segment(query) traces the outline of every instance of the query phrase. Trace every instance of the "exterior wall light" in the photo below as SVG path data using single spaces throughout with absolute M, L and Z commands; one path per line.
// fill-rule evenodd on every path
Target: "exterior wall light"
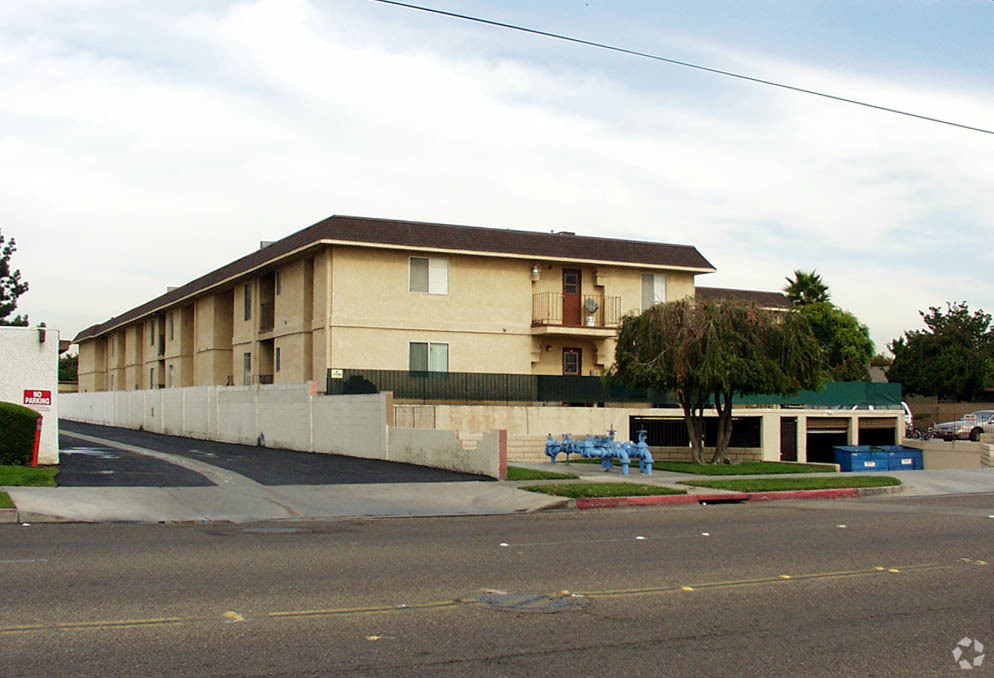
M 540 267 L 536 262 L 531 268 L 531 279 L 536 282 L 540 276 Z

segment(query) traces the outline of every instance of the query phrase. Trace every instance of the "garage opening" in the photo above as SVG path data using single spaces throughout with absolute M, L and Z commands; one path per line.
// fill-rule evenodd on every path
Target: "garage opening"
M 834 463 L 834 446 L 844 446 L 848 444 L 848 436 L 849 418 L 823 417 L 810 417 L 807 421 L 807 461 L 818 463 Z
M 685 421 L 682 417 L 645 417 L 631 416 L 629 436 L 631 440 L 637 440 L 638 430 L 647 430 L 647 444 L 651 446 L 674 447 L 689 447 L 690 443 Z M 729 444 L 729 448 L 761 448 L 761 417 L 733 417 L 731 438 Z M 705 447 L 714 447 L 717 443 L 717 417 L 705 417 Z
M 859 418 L 858 441 L 858 445 L 869 445 L 873 446 L 890 445 L 897 445 L 897 440 L 896 427 L 897 421 L 893 418 L 884 418 L 878 417 L 870 418 Z

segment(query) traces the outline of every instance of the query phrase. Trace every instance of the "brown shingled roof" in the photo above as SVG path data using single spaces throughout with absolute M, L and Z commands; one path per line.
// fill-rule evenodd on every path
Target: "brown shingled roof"
M 714 267 L 692 246 L 582 236 L 566 233 L 547 233 L 335 215 L 290 235 L 122 314 L 83 330 L 75 337 L 74 342 L 94 337 L 154 312 L 296 250 L 325 241 L 333 241 L 410 248 L 496 253 L 542 258 L 619 262 L 681 268 L 699 272 L 714 272 Z
M 715 300 L 732 300 L 750 303 L 763 308 L 791 310 L 793 305 L 789 298 L 781 292 L 773 292 L 749 290 L 741 290 L 724 288 L 696 287 L 695 295 L 697 299 L 702 301 Z

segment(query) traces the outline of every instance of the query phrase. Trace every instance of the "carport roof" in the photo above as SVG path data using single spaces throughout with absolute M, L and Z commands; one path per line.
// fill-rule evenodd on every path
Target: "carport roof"
M 710 273 L 716 270 L 693 246 L 576 235 L 570 232 L 541 232 L 335 215 L 251 253 L 126 312 L 83 330 L 74 338 L 74 342 L 96 337 L 118 327 L 163 309 L 293 253 L 322 244 L 351 244 L 359 246 L 385 247 L 447 252 L 466 252 L 527 258 L 606 263 L 676 269 L 696 273 Z

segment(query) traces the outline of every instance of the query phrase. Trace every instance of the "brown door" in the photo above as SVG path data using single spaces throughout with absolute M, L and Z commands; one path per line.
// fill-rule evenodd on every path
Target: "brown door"
M 578 348 L 563 348 L 563 376 L 580 376 L 582 367 L 582 350 Z
M 563 308 L 562 321 L 564 325 L 580 326 L 582 321 L 581 312 L 581 271 L 577 269 L 567 269 L 563 268 Z
M 796 418 L 789 418 L 785 417 L 781 419 L 781 461 L 797 461 L 797 434 L 798 422 Z

